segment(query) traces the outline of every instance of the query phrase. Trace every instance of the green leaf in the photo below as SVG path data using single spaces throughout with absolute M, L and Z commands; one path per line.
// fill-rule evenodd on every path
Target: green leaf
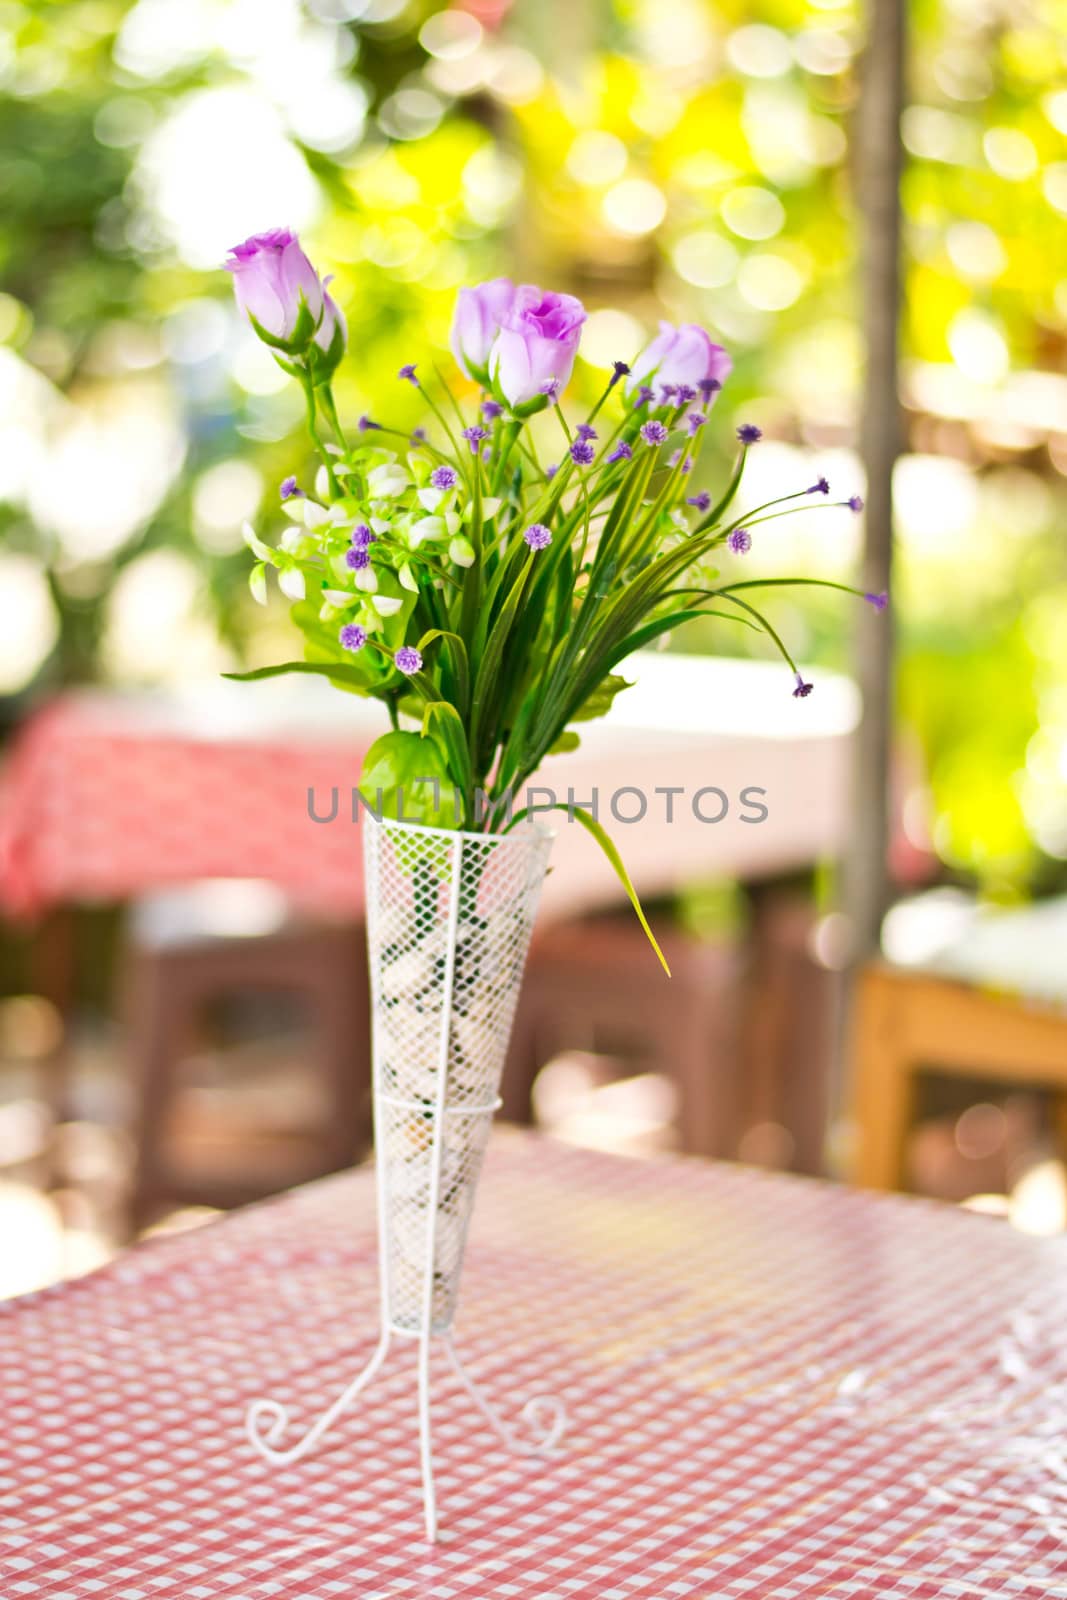
M 669 978 L 671 975 L 669 966 L 645 916 L 639 897 L 616 846 L 600 823 L 589 813 L 578 807 L 559 802 L 553 807 L 548 808 L 567 812 L 570 818 L 579 822 L 596 840 L 615 872 L 654 951 Z M 528 807 L 513 816 L 510 827 L 513 827 L 528 814 Z
M 423 735 L 430 735 L 435 724 L 440 726 L 442 742 L 447 753 L 451 776 L 457 780 L 464 793 L 470 793 L 473 789 L 473 774 L 465 727 L 462 719 L 454 706 L 444 700 L 435 700 L 426 705 L 422 725 Z
M 616 695 L 623 690 L 633 686 L 632 682 L 617 674 L 609 673 L 572 716 L 569 721 L 582 721 L 593 720 L 604 715 L 610 710 Z
M 274 677 L 289 673 L 301 673 L 326 677 L 339 684 L 356 686 L 366 690 L 365 680 L 358 669 L 339 663 L 293 661 L 264 667 L 243 672 L 225 673 L 221 676 L 234 681 L 255 681 Z
M 461 798 L 452 782 L 444 756 L 435 739 L 412 732 L 398 731 L 383 735 L 368 750 L 364 759 L 359 791 L 368 806 L 389 819 L 451 829 L 458 827 L 461 814 Z

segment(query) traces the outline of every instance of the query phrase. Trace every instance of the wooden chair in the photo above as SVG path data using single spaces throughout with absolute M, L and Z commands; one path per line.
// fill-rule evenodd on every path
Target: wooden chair
M 667 979 L 634 919 L 628 915 L 589 918 L 548 927 L 534 938 L 502 1089 L 503 1117 L 519 1123 L 532 1122 L 532 1086 L 540 1068 L 563 1051 L 578 1050 L 610 1055 L 620 1060 L 619 1076 L 653 1069 L 674 1081 L 679 1099 L 678 1131 L 682 1148 L 692 1154 L 729 1156 L 736 1149 L 736 1058 L 737 998 L 742 956 L 730 946 L 694 940 L 670 925 L 655 928 L 674 977 Z
M 904 1184 L 906 1145 L 917 1111 L 919 1074 L 926 1071 L 1051 1092 L 1062 1148 L 1067 1154 L 1067 897 L 1018 911 L 982 913 L 975 908 L 958 920 L 956 928 L 912 965 L 884 960 L 872 963 L 860 975 L 854 1011 L 852 1050 L 858 1142 L 853 1177 L 862 1185 L 884 1189 L 900 1188 Z
M 267 885 L 243 886 L 204 884 L 147 897 L 131 908 L 122 978 L 127 1044 L 135 1085 L 136 1170 L 130 1206 L 133 1227 L 140 1228 L 165 1206 L 199 1204 L 223 1207 L 245 1203 L 277 1188 L 349 1166 L 370 1142 L 369 1008 L 365 938 L 362 926 L 311 922 L 293 913 L 279 892 Z M 278 1182 L 241 1169 L 240 1147 L 232 1170 L 207 1175 L 177 1167 L 169 1150 L 168 1128 L 179 1092 L 179 1068 L 210 1007 L 226 999 L 257 994 L 296 996 L 304 1002 L 310 1029 L 307 1069 L 320 1080 L 323 1121 L 301 1166 Z

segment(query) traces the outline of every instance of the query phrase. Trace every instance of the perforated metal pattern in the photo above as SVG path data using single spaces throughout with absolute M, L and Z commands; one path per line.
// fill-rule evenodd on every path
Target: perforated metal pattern
M 552 836 L 530 826 L 507 836 L 476 835 L 377 821 L 367 817 L 364 836 L 373 1018 L 376 1141 L 382 1168 L 383 1287 L 391 1326 L 412 1333 L 423 1324 L 427 1263 L 433 1257 L 432 1332 L 446 1331 L 453 1319 L 471 1210 L 498 1090 Z

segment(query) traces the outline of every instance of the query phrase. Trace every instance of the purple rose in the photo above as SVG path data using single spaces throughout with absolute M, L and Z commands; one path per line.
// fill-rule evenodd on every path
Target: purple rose
M 299 329 L 302 305 L 307 306 L 305 339 L 318 327 L 323 316 L 323 287 L 315 270 L 301 248 L 297 236 L 286 227 L 251 237 L 233 248 L 224 266 L 233 273 L 236 298 L 241 309 L 275 340 L 291 341 Z
M 458 293 L 451 334 L 451 347 L 457 363 L 469 378 L 487 388 L 489 355 L 505 313 L 509 311 L 518 291 L 510 279 L 501 277 L 470 288 L 462 288 Z
M 581 302 L 571 295 L 543 292 L 535 286 L 523 285 L 516 292 L 511 307 L 501 316 L 500 329 L 490 355 L 490 373 L 494 386 L 514 410 L 543 408 L 550 392 L 554 400 L 570 378 L 586 314 Z
M 639 386 L 645 378 L 654 375 L 659 386 L 682 386 L 706 396 L 706 404 L 712 404 L 715 396 L 732 369 L 732 359 L 724 348 L 714 343 L 706 332 L 695 323 L 677 326 L 661 321 L 659 334 L 634 361 L 627 391 Z

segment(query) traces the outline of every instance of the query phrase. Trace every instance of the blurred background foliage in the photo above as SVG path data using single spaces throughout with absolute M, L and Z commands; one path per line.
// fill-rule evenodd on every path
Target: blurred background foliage
M 303 464 L 299 397 L 237 318 L 219 262 L 236 239 L 284 221 L 298 227 L 351 319 L 350 356 L 338 391 L 343 411 L 415 425 L 420 402 L 395 369 L 438 345 L 443 364 L 455 288 L 501 271 L 579 293 L 592 313 L 571 399 L 594 395 L 611 360 L 631 356 L 661 316 L 702 321 L 736 358 L 695 474 L 710 485 L 728 469 L 733 424 L 742 416 L 765 428 L 748 492 L 753 502 L 827 476 L 843 495 L 862 487 L 853 453 L 861 347 L 854 282 L 857 228 L 850 141 L 863 17 L 851 0 L 463 0 L 450 7 L 419 0 L 0 0 L 0 691 L 12 716 L 68 682 L 167 683 L 284 653 L 285 612 L 250 604 L 240 524 L 272 517 L 278 480 Z M 947 868 L 1009 896 L 1062 877 L 1067 851 L 1067 377 L 1067 8 L 1057 0 L 913 0 L 909 104 L 904 118 L 907 297 L 902 386 L 909 440 L 897 481 L 900 717 L 907 829 L 930 837 Z M 814 503 L 804 517 L 765 528 L 749 560 L 756 569 L 848 574 L 861 530 L 848 514 Z M 847 664 L 841 606 L 783 599 L 773 613 L 805 660 Z M 707 626 L 677 644 L 743 654 L 748 637 Z

